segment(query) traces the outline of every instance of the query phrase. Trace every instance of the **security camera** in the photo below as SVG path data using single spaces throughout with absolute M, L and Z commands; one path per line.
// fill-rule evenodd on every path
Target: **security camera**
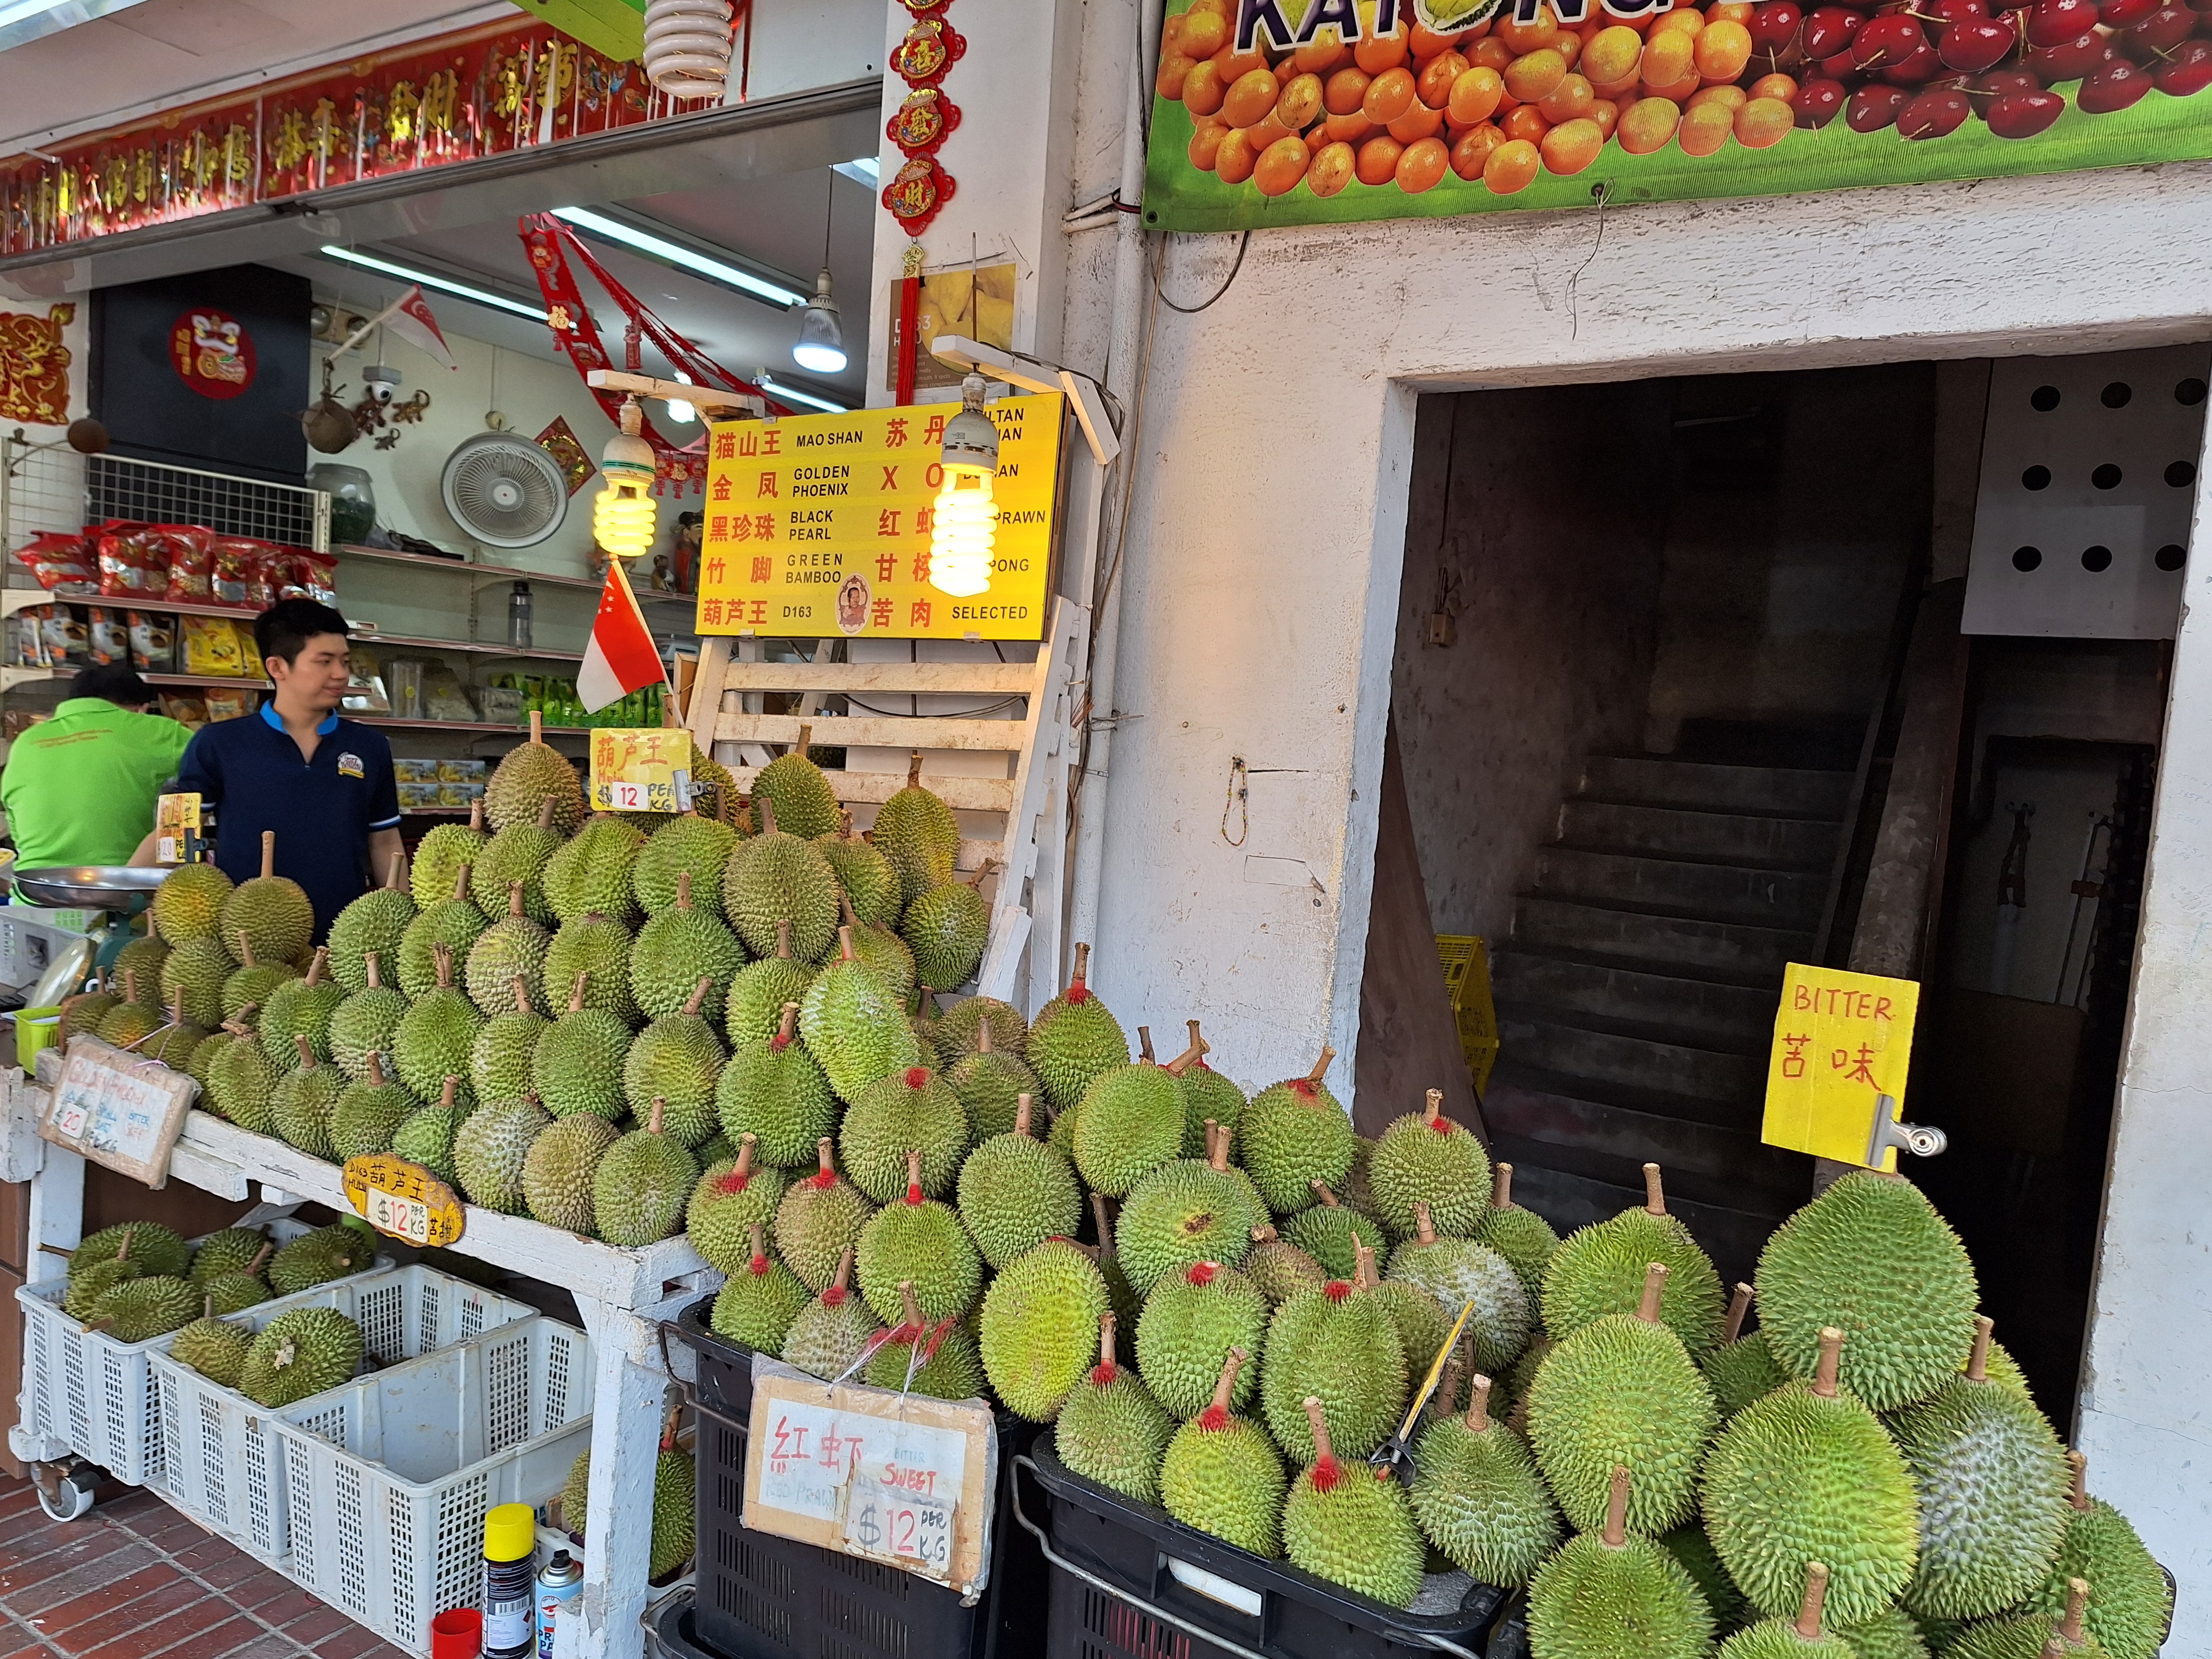
M 396 398 L 402 378 L 400 370 L 384 365 L 371 365 L 362 370 L 365 390 L 379 404 L 390 404 Z

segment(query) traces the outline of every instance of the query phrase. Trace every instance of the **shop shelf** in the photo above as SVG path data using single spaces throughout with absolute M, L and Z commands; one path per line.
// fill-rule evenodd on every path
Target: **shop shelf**
M 64 1276 L 20 1286 L 15 1294 L 26 1318 L 21 1425 L 27 1431 L 66 1443 L 73 1453 L 102 1467 L 128 1484 L 159 1483 L 164 1475 L 158 1387 L 152 1372 L 151 1357 L 171 1340 L 167 1336 L 129 1345 L 87 1329 L 60 1306 L 68 1285 Z M 270 1237 L 279 1245 L 311 1230 L 303 1224 L 280 1218 L 269 1224 Z
M 289 1413 L 275 1421 L 291 1510 L 289 1576 L 358 1621 L 417 1654 L 429 1650 L 431 1619 L 446 1609 L 477 1604 L 483 1583 L 483 1517 L 489 1508 L 513 1502 L 540 1506 L 559 1492 L 576 1456 L 589 1446 L 594 1370 L 592 1344 L 584 1333 L 541 1316 L 503 1327 L 483 1338 L 398 1364 L 318 1397 L 322 1405 L 311 1417 Z
M 1431 1575 L 1412 1611 L 1388 1606 L 1279 1561 L 1265 1559 L 1177 1522 L 1165 1511 L 1115 1493 L 1067 1471 L 1046 1437 L 1016 1463 L 1015 1519 L 1037 1541 L 1051 1569 L 1045 1659 L 1151 1659 L 1167 1652 L 1191 1659 L 1390 1659 L 1437 1651 L 1462 1656 L 1523 1653 L 1509 1593 L 1459 1573 Z M 1042 1524 L 1021 1502 L 1041 1489 L 1048 1503 Z
M 277 1420 L 318 1424 L 334 1406 L 331 1391 L 271 1411 L 172 1359 L 165 1340 L 150 1357 L 157 1388 L 162 1462 L 157 1486 L 180 1509 L 265 1560 L 281 1560 L 289 1551 L 289 1504 L 273 1425 Z M 230 1316 L 258 1332 L 282 1312 L 301 1307 L 328 1307 L 347 1316 L 362 1328 L 364 1355 L 386 1366 L 481 1337 L 489 1330 L 536 1316 L 536 1308 L 418 1263 L 322 1285 Z
M 489 582 L 523 580 L 550 587 L 598 591 L 604 584 L 597 578 L 565 576 L 517 567 L 507 567 L 349 544 L 334 545 L 333 552 L 343 557 L 404 564 L 461 574 Z M 677 603 L 696 606 L 697 595 L 688 593 L 663 593 L 639 587 L 635 596 L 644 603 Z

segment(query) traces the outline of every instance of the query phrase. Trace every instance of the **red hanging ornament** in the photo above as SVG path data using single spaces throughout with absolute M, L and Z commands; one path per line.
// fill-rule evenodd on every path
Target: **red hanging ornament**
M 951 65 L 964 55 L 966 41 L 940 17 L 918 18 L 890 55 L 889 66 L 912 87 L 937 85 Z
M 959 125 L 962 111 L 936 87 L 911 89 L 886 125 L 886 135 L 908 157 L 933 152 Z
M 908 158 L 882 192 L 883 203 L 910 237 L 918 238 L 956 191 L 955 180 L 939 167 L 933 156 L 924 155 Z

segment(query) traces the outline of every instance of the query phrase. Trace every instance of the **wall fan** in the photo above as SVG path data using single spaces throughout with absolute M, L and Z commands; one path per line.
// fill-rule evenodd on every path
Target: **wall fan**
M 481 543 L 498 548 L 520 548 L 544 541 L 562 524 L 568 500 L 566 481 L 558 464 L 541 445 L 504 430 L 475 433 L 458 446 L 445 462 L 440 489 L 446 510 L 465 532 Z

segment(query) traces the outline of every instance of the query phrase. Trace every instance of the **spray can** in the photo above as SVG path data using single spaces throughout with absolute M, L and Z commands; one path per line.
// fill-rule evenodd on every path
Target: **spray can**
M 531 1505 L 515 1504 L 495 1506 L 488 1511 L 484 1521 L 483 1626 L 483 1659 L 533 1659 L 538 1649 L 533 1574 L 536 1534 L 536 1516 Z
M 582 1568 L 566 1549 L 557 1549 L 538 1577 L 537 1625 L 538 1659 L 553 1659 L 556 1613 L 573 1601 L 580 1590 Z

